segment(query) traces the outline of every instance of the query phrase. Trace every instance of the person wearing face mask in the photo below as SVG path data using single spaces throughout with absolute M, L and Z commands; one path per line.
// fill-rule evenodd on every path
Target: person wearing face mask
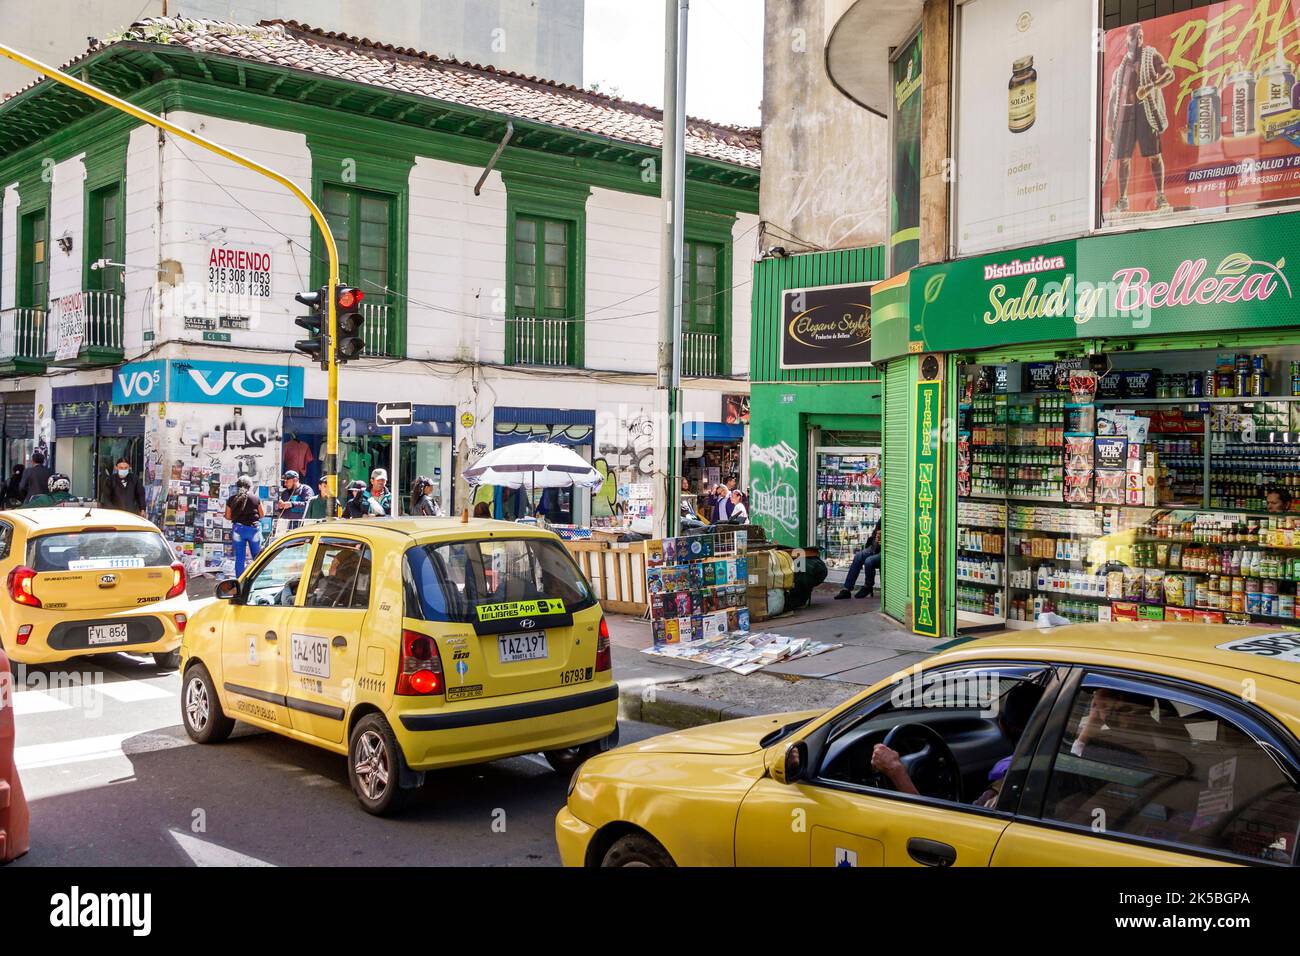
M 123 457 L 117 460 L 114 471 L 101 485 L 99 504 L 102 508 L 120 510 L 143 516 L 145 512 L 146 496 L 144 486 L 137 475 L 133 473 L 129 462 Z

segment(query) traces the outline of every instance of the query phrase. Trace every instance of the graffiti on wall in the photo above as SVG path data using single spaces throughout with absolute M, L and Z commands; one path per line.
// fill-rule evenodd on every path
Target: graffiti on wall
M 750 489 L 751 499 L 750 512 L 753 519 L 774 540 L 795 544 L 799 529 L 798 468 L 798 453 L 783 440 L 772 446 L 750 445 Z

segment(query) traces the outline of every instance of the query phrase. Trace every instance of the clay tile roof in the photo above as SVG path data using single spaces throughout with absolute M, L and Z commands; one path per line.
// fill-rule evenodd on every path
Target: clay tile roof
M 538 122 L 573 131 L 657 149 L 662 146 L 662 115 L 659 109 L 547 80 L 319 29 L 293 21 L 265 20 L 254 26 L 226 22 L 173 17 L 142 19 L 109 41 L 147 42 L 182 46 L 196 53 L 220 54 L 269 65 L 285 67 L 402 93 L 419 95 L 447 103 Z M 685 149 L 689 155 L 757 170 L 760 166 L 760 132 L 757 128 L 734 127 L 688 117 Z

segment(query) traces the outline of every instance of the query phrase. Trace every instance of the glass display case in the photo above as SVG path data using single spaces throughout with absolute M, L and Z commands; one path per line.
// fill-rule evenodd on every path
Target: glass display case
M 816 513 L 816 545 L 830 570 L 846 570 L 855 552 L 861 548 L 881 519 L 881 453 L 879 448 L 834 448 L 816 448 L 816 481 L 814 490 Z
M 1268 357 L 1182 353 L 1170 358 L 1167 371 L 1138 367 L 1138 356 L 1095 357 L 1090 369 L 1083 360 L 963 367 L 959 384 L 956 587 L 959 626 L 1004 623 L 1010 627 L 1032 626 L 1041 614 L 1052 613 L 1076 622 L 1123 620 L 1296 623 L 1296 590 L 1300 577 L 1300 396 L 1269 394 Z

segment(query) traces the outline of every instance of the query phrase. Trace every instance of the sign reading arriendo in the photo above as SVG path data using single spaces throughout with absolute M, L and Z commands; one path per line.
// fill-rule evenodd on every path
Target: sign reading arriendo
M 477 618 L 479 622 L 487 622 L 524 617 L 566 613 L 563 599 L 552 599 L 544 598 L 539 600 L 529 600 L 480 605 L 476 607 Z
M 808 368 L 870 365 L 871 321 L 871 283 L 787 290 L 783 296 L 783 305 L 780 368 Z

